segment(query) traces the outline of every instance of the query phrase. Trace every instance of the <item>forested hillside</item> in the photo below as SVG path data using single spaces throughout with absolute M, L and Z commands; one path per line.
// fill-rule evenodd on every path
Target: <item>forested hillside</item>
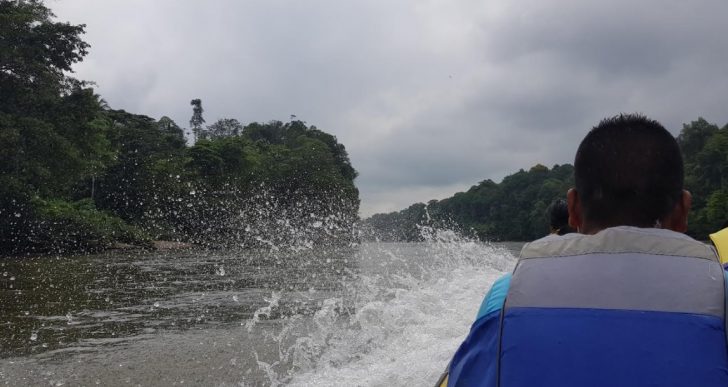
M 528 171 L 522 170 L 506 177 L 499 183 L 487 180 L 444 200 L 415 204 L 401 211 L 387 214 L 376 214 L 363 222 L 366 238 L 394 241 L 416 241 L 421 239 L 421 226 L 453 227 L 483 240 L 533 240 L 548 233 L 547 207 L 554 199 L 565 198 L 567 189 L 573 186 L 573 165 L 565 164 L 550 169 L 539 164 Z M 684 125 L 677 139 L 683 152 L 685 163 L 685 186 L 693 195 L 693 205 L 689 220 L 689 235 L 705 241 L 708 234 L 724 227 L 728 219 L 728 125 L 720 127 L 700 118 Z
M 364 222 L 367 238 L 375 238 L 392 241 L 415 241 L 421 239 L 420 226 L 430 226 L 454 228 L 483 240 L 527 240 L 542 236 L 548 231 L 546 216 L 546 209 L 554 199 L 564 196 L 567 189 L 573 185 L 573 167 L 569 165 L 556 165 L 550 169 L 542 165 L 536 165 L 528 171 L 521 170 L 504 178 L 502 182 L 496 183 L 491 180 L 482 181 L 465 192 L 460 192 L 449 198 L 438 201 L 432 200 L 427 204 L 417 203 L 399 212 L 374 215 Z
M 155 238 L 199 243 L 212 246 L 225 245 L 245 246 L 279 243 L 281 238 L 296 238 L 303 243 L 324 242 L 351 235 L 351 227 L 358 217 L 359 197 L 353 182 L 357 174 L 350 162 L 346 150 L 335 137 L 301 121 L 240 124 L 236 119 L 223 118 L 206 127 L 200 99 L 192 100 L 190 125 L 197 141 L 190 147 L 181 127 L 167 117 L 156 119 L 110 108 L 88 83 L 69 76 L 73 65 L 87 56 L 89 45 L 81 39 L 85 26 L 58 22 L 41 1 L 0 1 L 0 190 L 0 254 L 97 250 L 121 242 L 145 245 Z

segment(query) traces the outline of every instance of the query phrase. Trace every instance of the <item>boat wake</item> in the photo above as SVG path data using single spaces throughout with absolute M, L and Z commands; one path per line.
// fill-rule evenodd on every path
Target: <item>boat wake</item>
M 266 359 L 255 354 L 258 367 L 266 374 L 269 385 L 318 386 L 358 385 L 363 386 L 408 386 L 434 383 L 467 333 L 482 299 L 492 283 L 516 262 L 512 252 L 505 247 L 477 242 L 459 236 L 452 231 L 423 228 L 425 243 L 374 243 L 362 245 L 357 253 L 358 271 L 345 285 L 341 294 L 321 300 L 317 311 L 311 316 L 296 315 L 282 319 L 281 326 L 265 333 L 279 348 L 278 354 Z M 270 306 L 265 306 L 260 314 L 270 313 Z

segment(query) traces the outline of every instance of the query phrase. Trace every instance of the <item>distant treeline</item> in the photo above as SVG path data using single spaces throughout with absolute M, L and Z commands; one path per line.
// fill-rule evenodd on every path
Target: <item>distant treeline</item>
M 452 197 L 438 201 L 432 200 L 426 204 L 418 203 L 398 212 L 374 215 L 363 222 L 364 238 L 391 241 L 417 241 L 422 239 L 421 226 L 453 227 L 482 240 L 505 240 L 524 241 L 536 239 L 549 233 L 547 209 L 552 200 L 566 197 L 566 191 L 573 186 L 573 165 L 556 165 L 550 169 L 542 165 L 536 165 L 528 171 L 521 170 L 504 178 L 499 184 L 487 179 L 465 192 L 458 192 Z M 698 239 L 705 240 L 708 234 L 722 228 L 728 220 L 728 125 L 721 128 L 701 118 L 685 125 L 677 138 L 683 153 L 685 162 L 685 186 L 693 194 L 693 205 L 689 220 L 688 234 Z
M 240 124 L 236 119 L 222 119 L 205 127 L 201 100 L 193 100 L 190 125 L 198 140 L 189 147 L 182 128 L 166 116 L 158 120 L 110 108 L 86 83 L 65 75 L 87 54 L 88 45 L 80 37 L 85 28 L 53 21 L 51 12 L 39 1 L 0 1 L 0 184 L 0 254 L 94 250 L 120 242 L 144 245 L 157 238 L 215 245 L 279 245 L 290 237 L 303 244 L 320 243 L 352 236 L 351 227 L 358 217 L 359 197 L 353 182 L 357 175 L 344 148 L 335 137 L 301 121 Z
M 421 239 L 420 226 L 453 227 L 484 240 L 527 240 L 542 236 L 548 231 L 547 222 L 545 215 L 547 207 L 556 198 L 564 196 L 567 189 L 573 185 L 573 167 L 569 165 L 557 165 L 550 169 L 542 165 L 536 165 L 528 171 L 521 170 L 504 178 L 500 184 L 487 179 L 465 191 L 457 193 L 452 197 L 438 201 L 434 199 L 427 204 L 417 203 L 404 210 L 387 214 L 376 214 L 364 221 L 364 229 L 368 239 L 373 238 L 391 241 L 417 241 Z

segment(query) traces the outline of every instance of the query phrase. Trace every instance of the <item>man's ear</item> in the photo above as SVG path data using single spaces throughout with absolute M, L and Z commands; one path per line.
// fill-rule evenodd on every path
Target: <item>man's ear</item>
M 687 231 L 688 221 L 688 216 L 692 203 L 692 196 L 690 192 L 686 190 L 683 190 L 680 200 L 678 200 L 672 212 L 663 223 L 663 227 L 674 231 L 684 233 Z
M 583 220 L 581 210 L 581 206 L 579 197 L 578 193 L 575 188 L 570 188 L 567 193 L 567 204 L 568 208 L 569 218 L 568 222 L 570 227 L 580 233 L 583 228 Z

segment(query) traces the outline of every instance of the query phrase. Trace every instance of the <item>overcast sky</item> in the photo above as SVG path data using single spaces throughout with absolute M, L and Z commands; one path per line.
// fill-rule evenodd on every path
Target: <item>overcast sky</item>
M 75 67 L 78 78 L 97 82 L 99 94 L 113 107 L 158 118 L 167 115 L 186 128 L 191 114 L 190 99 L 201 98 L 208 124 L 220 118 L 236 118 L 242 122 L 278 120 L 288 121 L 291 114 L 334 135 L 344 144 L 359 175 L 363 217 L 376 212 L 399 210 L 415 202 L 447 197 L 487 178 L 499 181 L 506 175 L 541 162 L 547 166 L 572 162 L 577 145 L 587 130 L 602 118 L 621 112 L 641 112 L 662 122 L 676 135 L 684 124 L 701 116 L 721 126 L 728 122 L 728 41 L 725 30 L 728 0 L 570 1 L 521 0 L 377 0 L 355 1 L 333 0 L 229 0 L 51 0 L 46 3 L 62 21 L 87 24 L 85 39 L 91 44 L 89 56 Z

